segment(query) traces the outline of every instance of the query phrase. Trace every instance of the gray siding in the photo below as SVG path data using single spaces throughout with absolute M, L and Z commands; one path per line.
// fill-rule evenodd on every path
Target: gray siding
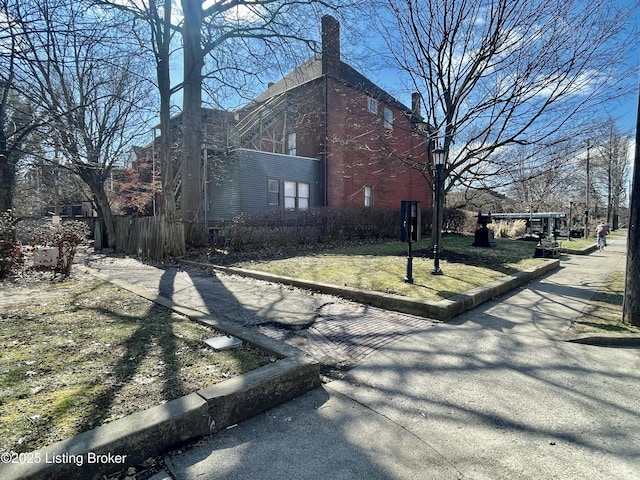
M 229 220 L 241 214 L 254 215 L 261 213 L 268 209 L 284 209 L 284 181 L 302 182 L 309 184 L 310 192 L 309 207 L 321 206 L 323 199 L 321 161 L 311 158 L 269 153 L 245 149 L 238 149 L 222 156 L 210 159 L 208 163 L 208 200 L 209 198 L 208 215 L 210 221 Z M 268 206 L 268 179 L 279 180 L 279 206 Z

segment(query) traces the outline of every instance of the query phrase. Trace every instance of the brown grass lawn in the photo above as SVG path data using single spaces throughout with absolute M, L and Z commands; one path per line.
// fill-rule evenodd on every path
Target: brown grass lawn
M 574 323 L 571 328 L 571 333 L 577 334 L 592 333 L 627 333 L 640 334 L 640 328 L 628 325 L 621 322 L 623 311 L 623 301 L 625 278 L 625 273 L 621 271 L 613 271 L 592 299 L 590 303 L 584 310 L 582 314 Z
M 397 242 L 375 244 L 321 251 L 317 253 L 299 255 L 289 258 L 237 262 L 234 266 L 320 282 L 395 294 L 420 299 L 438 301 L 541 264 L 544 260 L 533 258 L 535 242 L 499 239 L 495 248 L 472 248 L 473 237 L 458 235 L 444 235 L 443 240 L 443 250 L 440 265 L 445 275 L 435 276 L 429 274 L 434 265 L 428 239 L 414 244 L 413 276 L 414 284 L 404 283 L 407 266 L 407 247 L 405 243 Z
M 0 453 L 8 451 L 23 452 L 39 448 L 140 410 L 155 406 L 274 361 L 257 350 L 246 346 L 235 350 L 216 352 L 201 342 L 205 339 L 219 334 L 210 328 L 191 321 L 151 302 L 85 274 L 78 274 L 59 284 L 45 281 L 20 285 L 0 282 Z

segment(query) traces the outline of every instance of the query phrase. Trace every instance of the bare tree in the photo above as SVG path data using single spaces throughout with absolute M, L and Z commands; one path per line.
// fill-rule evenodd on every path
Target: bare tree
M 134 24 L 143 23 L 147 28 L 134 30 L 135 36 L 142 52 L 150 54 L 149 58 L 155 59 L 155 84 L 159 105 L 157 112 L 159 116 L 159 135 L 157 139 L 154 132 L 155 155 L 158 160 L 160 173 L 159 177 L 162 191 L 160 211 L 164 220 L 167 224 L 180 221 L 176 200 L 180 193 L 180 162 L 176 160 L 175 143 L 171 128 L 171 109 L 173 105 L 172 98 L 183 89 L 183 82 L 173 83 L 171 74 L 174 58 L 182 48 L 179 41 L 183 30 L 182 14 L 174 1 L 150 0 L 141 2 L 134 0 L 87 0 L 88 5 L 97 5 L 108 10 L 118 10 L 126 13 Z M 160 232 L 164 237 L 160 243 L 164 245 L 163 252 L 169 256 L 180 256 L 185 252 L 185 245 L 182 238 L 171 234 L 174 229 L 164 228 Z
M 29 138 L 39 123 L 38 114 L 30 100 L 20 91 L 20 85 L 16 84 L 16 72 L 18 64 L 24 53 L 24 32 L 22 21 L 19 15 L 19 3 L 15 0 L 0 0 L 0 161 L 0 212 L 12 208 L 16 171 L 19 159 L 28 148 Z
M 630 139 L 619 131 L 614 120 L 610 119 L 604 123 L 598 137 L 604 141 L 596 145 L 597 154 L 593 167 L 593 186 L 606 200 L 606 220 L 613 229 L 618 229 L 618 219 L 621 205 L 624 200 L 630 167 L 629 151 Z
M 16 181 L 16 174 L 20 161 L 32 148 L 34 132 L 38 125 L 38 117 L 32 105 L 6 82 L 2 88 L 0 104 L 0 211 L 12 210 L 14 192 Z
M 501 161 L 506 157 L 494 154 L 516 145 L 553 145 L 579 132 L 578 117 L 605 100 L 624 93 L 630 70 L 624 68 L 625 53 L 632 38 L 629 34 L 629 11 L 604 0 L 585 2 L 574 0 L 531 1 L 525 0 L 387 0 L 387 10 L 379 14 L 388 19 L 390 14 L 397 22 L 397 29 L 386 29 L 384 34 L 396 66 L 410 75 L 414 88 L 422 94 L 426 111 L 426 121 L 431 127 L 432 139 L 440 141 L 447 154 L 445 190 L 461 185 L 486 187 L 512 167 L 512 163 Z
M 575 153 L 580 151 L 580 144 L 579 140 L 563 142 L 550 147 L 533 145 L 519 145 L 506 149 L 501 153 L 493 154 L 503 156 L 500 161 L 513 166 L 500 178 L 501 190 L 506 192 L 516 202 L 518 210 L 526 212 L 553 211 L 565 211 L 570 208 L 570 202 L 584 201 L 585 186 L 584 159 Z
M 60 151 L 64 160 L 60 165 L 78 175 L 90 190 L 99 216 L 105 223 L 110 248 L 115 245 L 115 230 L 113 216 L 105 189 L 105 183 L 114 165 L 126 155 L 145 124 L 143 116 L 146 112 L 144 104 L 148 99 L 148 84 L 136 73 L 145 70 L 142 64 L 135 65 L 137 59 L 132 50 L 126 53 L 124 49 L 128 35 L 123 34 L 117 18 L 89 9 L 67 0 L 40 0 L 20 4 L 26 32 L 24 39 L 28 53 L 22 60 L 21 81 L 49 123 L 41 131 L 42 137 L 49 146 L 50 151 Z

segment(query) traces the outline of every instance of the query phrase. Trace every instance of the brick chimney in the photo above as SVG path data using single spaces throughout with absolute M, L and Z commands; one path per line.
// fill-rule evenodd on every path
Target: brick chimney
M 413 92 L 411 98 L 412 112 L 412 116 L 418 118 L 421 114 L 421 95 L 417 92 Z
M 322 74 L 338 77 L 340 73 L 340 24 L 335 18 L 329 15 L 322 16 Z

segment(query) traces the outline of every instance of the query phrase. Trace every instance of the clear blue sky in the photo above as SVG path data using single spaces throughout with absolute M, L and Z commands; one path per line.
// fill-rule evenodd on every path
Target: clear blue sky
M 410 96 L 412 91 L 406 86 L 409 78 L 402 79 L 401 74 L 396 70 L 386 69 L 365 61 L 360 64 L 352 64 L 353 55 L 359 56 L 367 45 L 374 45 L 378 48 L 384 48 L 383 42 L 378 38 L 378 34 L 371 28 L 367 29 L 369 38 L 350 38 L 345 29 L 349 27 L 342 25 L 342 42 L 343 60 L 357 68 L 364 75 L 394 96 L 401 102 L 408 106 L 411 101 Z M 638 86 L 640 82 L 640 36 L 633 38 L 633 47 L 631 56 L 628 60 L 629 64 L 635 67 L 636 73 L 636 80 L 635 85 L 630 85 L 624 97 L 610 102 L 600 110 L 602 117 L 606 118 L 609 114 L 618 120 L 620 129 L 625 133 L 631 136 L 635 136 L 636 115 L 638 107 Z M 640 25 L 640 0 L 610 0 L 612 4 L 632 6 L 638 6 L 634 18 L 630 19 L 629 25 Z M 174 84 L 181 75 L 181 58 L 173 70 Z M 280 80 L 282 73 L 260 79 L 264 82 L 263 88 L 266 89 L 266 82 Z M 231 103 L 226 107 L 233 108 L 245 102 L 235 99 L 230 99 Z M 319 23 L 315 27 L 318 38 L 320 33 L 320 27 Z M 173 102 L 182 103 L 178 95 Z
M 635 86 L 631 81 L 628 88 L 624 93 L 623 98 L 611 101 L 601 107 L 601 114 L 604 119 L 609 114 L 618 120 L 621 131 L 630 136 L 635 137 L 636 119 L 638 108 L 638 99 L 640 92 L 640 35 L 630 37 L 632 44 L 631 54 L 628 60 L 628 65 L 635 69 Z M 373 68 L 369 69 L 365 66 L 361 73 L 396 97 L 400 102 L 410 105 L 410 92 L 399 84 L 399 75 L 397 71 L 386 70 L 381 68 Z M 635 16 L 629 20 L 629 25 L 636 28 L 640 28 L 640 0 L 610 0 L 612 4 L 618 4 L 622 6 L 636 6 Z M 343 43 L 343 51 L 348 52 L 351 48 Z

